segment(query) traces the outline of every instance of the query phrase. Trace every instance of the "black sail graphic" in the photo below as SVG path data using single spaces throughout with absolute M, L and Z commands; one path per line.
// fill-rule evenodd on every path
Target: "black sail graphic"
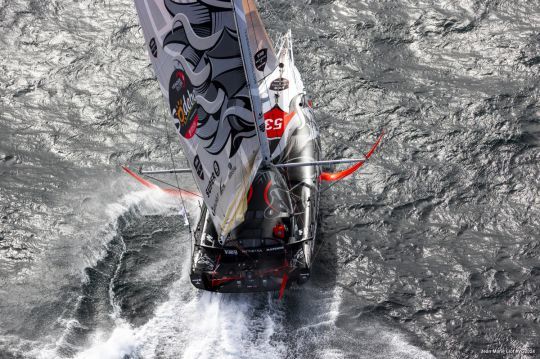
M 224 237 L 237 225 L 242 222 L 246 207 L 246 195 L 253 178 L 263 158 L 261 143 L 267 146 L 262 115 L 254 113 L 261 101 L 249 89 L 250 78 L 244 57 L 247 48 L 242 49 L 240 34 L 234 12 L 240 10 L 234 0 L 135 0 L 137 10 L 152 64 L 185 152 L 194 173 L 194 179 L 202 194 L 205 203 L 211 212 L 214 223 L 219 233 Z M 268 68 L 268 58 L 259 54 L 258 67 Z

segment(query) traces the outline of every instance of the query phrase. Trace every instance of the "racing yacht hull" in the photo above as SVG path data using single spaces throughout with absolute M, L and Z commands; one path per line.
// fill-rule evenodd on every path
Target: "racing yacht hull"
M 303 97 L 296 105 L 300 115 L 304 117 L 305 125 L 294 131 L 283 154 L 268 166 L 259 168 L 246 199 L 248 206 L 243 223 L 230 234 L 228 238 L 221 241 L 212 222 L 210 210 L 203 205 L 199 221 L 194 232 L 194 242 L 190 278 L 193 285 L 200 289 L 218 292 L 239 292 L 282 291 L 293 283 L 302 284 L 309 279 L 313 263 L 318 217 L 320 176 L 321 172 L 318 166 L 279 168 L 274 165 L 302 160 L 313 161 L 319 160 L 320 152 L 318 133 L 311 109 Z

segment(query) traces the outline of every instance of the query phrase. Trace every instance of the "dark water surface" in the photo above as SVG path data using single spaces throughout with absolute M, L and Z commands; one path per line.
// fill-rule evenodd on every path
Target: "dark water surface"
M 540 358 L 540 2 L 536 1 L 469 1 L 259 0 L 260 9 L 273 38 L 291 27 L 295 38 L 296 61 L 314 99 L 326 157 L 352 156 L 366 150 L 383 128 L 387 133 L 381 149 L 361 173 L 326 192 L 321 202 L 321 246 L 313 278 L 304 288 L 289 291 L 284 301 L 278 302 L 275 295 L 219 295 L 195 291 L 187 279 L 190 250 L 188 231 L 179 201 L 143 189 L 119 171 L 120 164 L 171 167 L 167 133 L 178 164 L 183 159 L 150 67 L 133 5 L 130 1 L 0 0 L 0 358 Z M 198 204 L 189 202 L 186 209 L 192 219 L 197 218 Z M 181 177 L 184 186 L 193 187 L 192 179 Z

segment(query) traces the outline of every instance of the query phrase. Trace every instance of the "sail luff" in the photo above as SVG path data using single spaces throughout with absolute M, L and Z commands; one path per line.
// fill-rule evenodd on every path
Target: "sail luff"
M 240 47 L 242 54 L 242 58 L 251 98 L 255 120 L 258 138 L 259 138 L 261 153 L 263 158 L 263 162 L 269 162 L 271 157 L 268 141 L 266 134 L 266 129 L 261 100 L 256 74 L 256 70 L 254 62 L 254 55 L 251 49 L 246 17 L 246 11 L 242 0 L 233 0 L 236 25 L 237 25 Z
M 254 0 L 242 0 L 245 13 L 248 30 L 248 34 L 250 42 L 250 46 L 254 55 L 253 59 L 255 63 L 256 70 L 256 78 L 259 83 L 276 69 L 278 65 L 278 61 L 272 41 L 269 37 L 256 6 Z

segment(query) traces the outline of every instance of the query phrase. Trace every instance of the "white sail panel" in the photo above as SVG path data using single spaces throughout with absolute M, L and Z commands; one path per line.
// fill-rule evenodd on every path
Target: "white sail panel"
M 186 156 L 193 172 L 195 181 L 212 216 L 217 231 L 223 237 L 244 220 L 247 192 L 262 160 L 257 124 L 244 67 L 232 0 L 134 0 L 153 67 L 180 138 Z

